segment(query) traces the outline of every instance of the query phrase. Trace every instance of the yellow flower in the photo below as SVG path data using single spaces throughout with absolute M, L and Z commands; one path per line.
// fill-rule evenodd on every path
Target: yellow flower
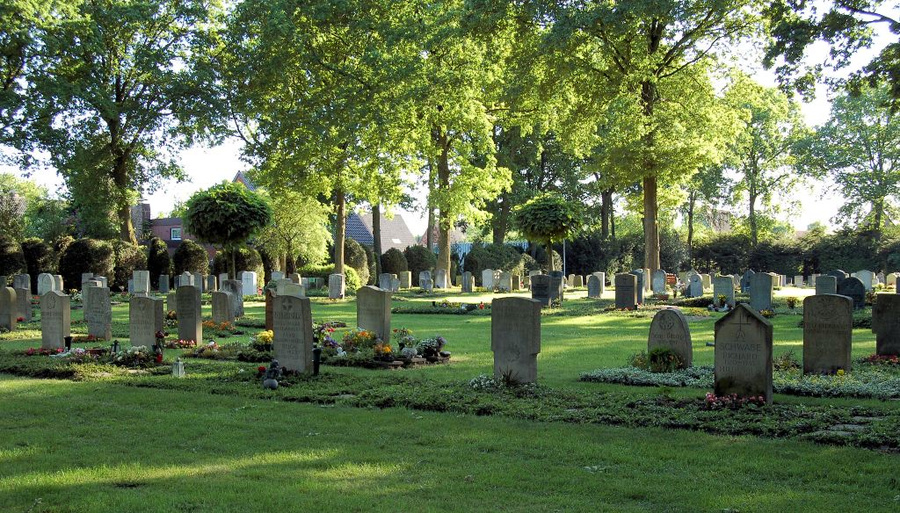
M 842 369 L 838 369 L 836 373 L 837 376 L 841 377 L 845 375 L 845 371 Z

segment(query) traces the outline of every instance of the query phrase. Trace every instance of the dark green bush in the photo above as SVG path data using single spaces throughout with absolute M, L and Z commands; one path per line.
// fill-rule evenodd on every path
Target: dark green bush
M 382 272 L 392 274 L 398 274 L 409 270 L 406 258 L 400 250 L 396 248 L 390 248 L 381 256 L 382 268 Z
M 524 268 L 522 255 L 515 247 L 504 244 L 490 244 L 483 246 L 474 246 L 466 256 L 463 269 L 474 274 L 479 285 L 482 271 L 488 269 L 508 271 L 521 274 Z
M 172 257 L 173 271 L 174 275 L 179 275 L 185 272 L 208 274 L 209 270 L 209 257 L 207 251 L 198 243 L 192 240 L 186 239 L 181 242 Z
M 113 276 L 110 282 L 110 287 L 119 287 L 123 290 L 127 290 L 128 282 L 133 276 L 133 270 L 147 270 L 147 257 L 143 247 L 135 245 L 122 241 L 113 241 L 114 263 Z
M 37 290 L 37 279 L 38 275 L 45 272 L 55 274 L 56 270 L 56 264 L 52 248 L 39 238 L 27 238 L 21 243 L 25 266 L 25 271 L 30 275 L 31 281 L 31 289 L 33 292 Z
M 69 289 L 81 289 L 81 273 L 93 273 L 94 275 L 107 277 L 112 282 L 115 263 L 115 254 L 112 246 L 109 242 L 93 239 L 83 238 L 73 242 L 66 248 L 59 261 L 58 272 L 63 277 L 64 285 Z
M 161 274 L 172 275 L 172 263 L 168 251 L 166 243 L 157 237 L 152 237 L 148 243 L 148 248 L 147 267 L 150 273 L 151 287 L 156 290 L 159 290 L 159 277 Z
M 7 276 L 11 276 L 23 272 L 26 267 L 21 245 L 13 239 L 5 237 L 0 237 L 0 274 Z
M 377 285 L 377 270 L 375 257 L 374 250 L 369 246 L 361 246 L 365 252 L 367 256 L 368 269 L 369 275 L 369 279 L 366 285 Z
M 436 264 L 436 257 L 434 253 L 426 247 L 417 245 L 415 246 L 409 246 L 403 251 L 408 264 L 408 269 L 411 273 L 412 279 L 412 286 L 419 286 L 419 282 L 418 277 L 420 272 L 433 270 Z
M 318 278 L 322 278 L 327 288 L 329 278 L 335 271 L 334 265 L 308 265 L 297 269 L 297 271 L 302 277 L 307 278 L 313 277 Z M 347 294 L 355 294 L 356 290 L 362 286 L 360 277 L 352 267 L 345 265 L 344 269 L 345 281 L 345 289 Z
M 259 281 L 263 281 L 265 269 L 260 254 L 256 249 L 248 247 L 240 247 L 235 254 L 236 275 L 231 279 L 238 279 L 241 272 L 246 271 L 256 272 Z M 231 258 L 231 253 L 228 251 L 220 251 L 216 253 L 213 262 L 213 273 L 217 275 L 228 272 L 230 274 Z
M 370 274 L 369 269 L 368 257 L 364 248 L 358 242 L 346 236 L 344 246 L 344 264 L 353 268 L 358 274 L 360 279 L 363 284 L 368 284 Z

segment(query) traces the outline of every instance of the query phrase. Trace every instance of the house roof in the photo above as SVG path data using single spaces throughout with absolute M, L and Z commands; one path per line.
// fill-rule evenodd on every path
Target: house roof
M 252 191 L 256 191 L 256 186 L 252 182 L 242 171 L 238 171 L 232 181 L 233 182 L 239 182 L 243 184 L 248 190 Z
M 401 214 L 395 214 L 391 220 L 381 214 L 381 238 L 382 252 L 394 248 L 402 250 L 409 246 L 416 245 L 416 241 Z M 374 239 L 372 227 L 372 212 L 357 213 L 353 212 L 348 218 L 346 226 L 347 236 L 364 245 L 374 246 Z

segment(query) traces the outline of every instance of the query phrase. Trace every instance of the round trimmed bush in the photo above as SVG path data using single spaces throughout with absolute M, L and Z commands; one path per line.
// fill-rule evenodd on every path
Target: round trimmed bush
M 158 237 L 152 237 L 148 244 L 147 268 L 150 273 L 151 287 L 156 290 L 159 290 L 159 276 L 162 274 L 171 275 L 172 264 L 166 243 Z
M 37 291 L 37 278 L 39 274 L 44 272 L 53 273 L 56 271 L 56 265 L 52 248 L 42 240 L 36 237 L 26 239 L 21 243 L 25 266 L 25 271 L 30 275 L 31 281 L 31 291 Z
M 64 284 L 68 284 L 69 289 L 81 289 L 81 273 L 93 273 L 94 275 L 107 277 L 111 281 L 113 277 L 115 262 L 115 255 L 112 245 L 107 242 L 94 239 L 84 238 L 72 242 L 64 251 L 60 257 L 58 271 L 63 278 Z
M 402 272 L 408 271 L 408 263 L 403 253 L 398 248 L 390 248 L 381 256 L 382 268 L 382 272 L 392 274 L 398 274 Z
M 345 253 L 344 256 L 344 263 L 354 269 L 359 276 L 361 283 L 368 284 L 370 274 L 369 270 L 368 257 L 364 248 L 358 242 L 346 236 L 344 246 Z
M 297 271 L 303 278 L 322 278 L 327 288 L 329 278 L 335 271 L 335 265 L 307 265 L 297 269 Z M 357 289 L 362 287 L 361 279 L 355 269 L 349 266 L 345 266 L 344 270 L 345 282 L 345 290 L 347 294 L 355 294 Z
M 133 276 L 133 270 L 147 270 L 147 258 L 143 247 L 135 245 L 122 241 L 117 241 L 113 242 L 114 260 L 113 278 L 111 281 L 111 286 L 117 286 L 122 288 L 122 290 L 127 290 L 128 282 Z
M 10 238 L 4 237 L 0 237 L 0 274 L 6 276 L 10 276 L 21 273 L 25 268 L 25 260 L 23 254 L 22 248 L 18 242 Z
M 498 270 L 521 273 L 523 269 L 522 255 L 515 247 L 503 244 L 489 244 L 485 246 L 474 246 L 471 251 L 467 254 L 464 264 L 464 270 L 472 273 L 480 280 L 481 272 L 486 269 Z
M 174 275 L 179 275 L 185 272 L 207 274 L 209 270 L 209 257 L 207 252 L 201 245 L 194 241 L 188 239 L 181 242 L 172 257 L 173 269 Z
M 412 286 L 419 286 L 419 273 L 423 271 L 431 271 L 436 266 L 436 255 L 430 250 L 423 246 L 415 245 L 417 246 L 409 246 L 403 251 L 408 264 L 408 269 L 411 273 L 412 277 Z

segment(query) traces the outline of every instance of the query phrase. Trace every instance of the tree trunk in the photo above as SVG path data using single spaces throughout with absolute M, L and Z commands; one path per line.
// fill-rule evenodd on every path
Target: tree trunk
M 688 261 L 692 262 L 693 257 L 692 250 L 693 235 L 694 231 L 693 224 L 695 204 L 697 195 L 696 191 L 690 191 L 688 201 L 687 226 L 688 231 L 687 238 L 687 243 Z
M 378 283 L 377 278 L 382 272 L 382 268 L 381 257 L 382 253 L 381 232 L 381 213 L 380 204 L 376 203 L 372 205 L 372 214 L 373 240 L 375 258 L 376 276 L 376 283 Z
M 423 242 L 426 247 L 431 251 L 433 246 L 434 220 L 433 194 L 435 187 L 435 179 L 433 162 L 429 158 L 428 167 L 428 183 L 427 212 L 427 227 Z
M 445 270 L 449 279 L 451 267 L 450 264 L 450 233 L 452 226 L 452 220 L 448 209 L 441 205 L 439 209 L 438 226 L 439 233 L 438 242 L 438 254 L 436 266 L 436 270 Z M 438 163 L 437 189 L 446 193 L 450 187 L 449 178 L 450 180 L 449 158 L 448 154 L 449 150 L 449 142 L 446 133 L 441 130 L 436 133 L 436 142 L 440 151 Z
M 601 240 L 607 241 L 610 236 L 610 225 L 612 210 L 613 189 L 607 189 L 601 193 Z
M 335 274 L 344 274 L 344 250 L 346 231 L 346 201 L 343 188 L 342 186 L 337 186 L 334 191 L 335 197 L 335 211 L 336 215 L 334 243 L 334 252 Z
M 124 241 L 136 245 L 138 243 L 132 220 L 131 211 L 131 206 L 124 200 L 127 196 L 126 192 L 129 188 L 127 169 L 127 159 L 125 155 L 116 156 L 115 168 L 113 172 L 113 179 L 119 198 L 117 198 L 118 207 L 117 214 L 120 226 L 120 238 Z
M 501 194 L 494 217 L 492 221 L 492 240 L 493 244 L 503 244 L 508 229 L 510 209 L 509 194 L 505 192 Z
M 645 267 L 652 273 L 660 268 L 660 245 L 658 224 L 657 220 L 658 214 L 657 191 L 657 179 L 654 175 L 653 177 L 645 177 L 643 181 L 644 191 L 644 224 L 645 246 Z
M 754 247 L 758 245 L 758 226 L 755 209 L 755 205 L 757 198 L 756 193 L 749 193 L 749 216 L 750 230 L 751 242 Z

